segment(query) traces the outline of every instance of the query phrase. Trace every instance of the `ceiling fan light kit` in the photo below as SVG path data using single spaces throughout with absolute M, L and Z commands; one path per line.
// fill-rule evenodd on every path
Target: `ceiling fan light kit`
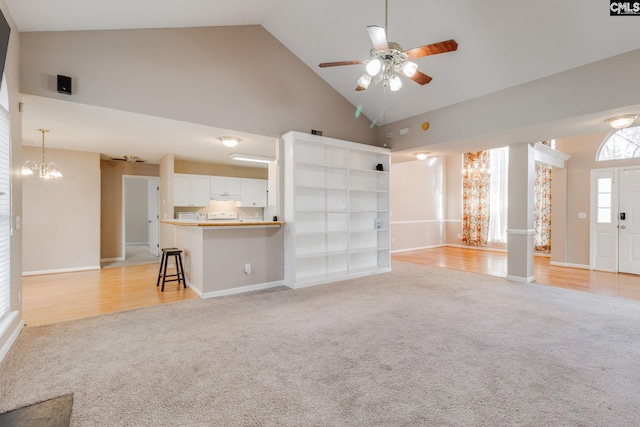
M 366 27 L 374 48 L 370 50 L 368 60 L 362 61 L 355 60 L 321 63 L 320 68 L 347 65 L 365 64 L 365 73 L 358 79 L 356 91 L 366 90 L 372 82 L 388 87 L 392 91 L 398 91 L 402 86 L 400 75 L 408 78 L 421 85 L 425 85 L 431 81 L 431 77 L 419 71 L 416 63 L 410 60 L 413 59 L 457 50 L 458 43 L 454 39 L 419 47 L 404 51 L 398 43 L 387 41 L 387 36 L 384 27 L 373 25 Z M 385 1 L 385 23 L 387 20 L 387 5 Z

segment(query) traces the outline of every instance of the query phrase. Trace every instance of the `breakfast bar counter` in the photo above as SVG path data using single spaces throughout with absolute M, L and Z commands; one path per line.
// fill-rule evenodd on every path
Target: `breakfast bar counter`
M 172 227 L 173 246 L 183 251 L 183 262 L 187 284 L 203 298 L 215 297 L 268 288 L 283 285 L 284 275 L 284 240 L 283 221 L 262 221 L 246 220 L 224 221 L 170 220 L 161 220 L 165 227 Z

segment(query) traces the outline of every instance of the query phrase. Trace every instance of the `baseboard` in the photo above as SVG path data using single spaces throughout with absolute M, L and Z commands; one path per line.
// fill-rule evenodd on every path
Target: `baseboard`
M 284 285 L 284 280 L 277 281 L 264 283 L 234 288 L 211 292 L 202 293 L 200 292 L 190 285 L 189 286 L 200 295 L 201 298 L 205 299 L 225 296 L 249 292 L 277 287 Z
M 437 248 L 447 246 L 449 246 L 445 244 L 436 244 L 438 245 L 425 246 L 410 248 L 406 248 L 393 250 L 389 253 L 393 254 L 396 253 L 408 252 L 427 249 Z
M 535 280 L 535 276 L 524 277 L 508 275 L 506 277 L 507 280 L 519 283 L 529 283 L 534 281 Z
M 37 275 L 54 274 L 61 273 L 74 272 L 94 270 L 100 270 L 102 266 L 92 266 L 82 267 L 70 268 L 50 270 L 32 271 L 22 273 L 22 277 L 29 276 Z
M 0 362 L 2 361 L 19 335 L 24 326 L 24 321 L 20 321 L 15 328 L 11 332 L 10 328 L 11 326 L 19 316 L 19 311 L 15 311 L 7 314 L 5 318 L 0 323 L 0 337 L 6 336 L 7 338 L 4 343 L 0 348 Z
M 149 246 L 149 243 L 147 242 L 141 242 L 137 243 L 133 242 L 134 243 L 130 242 L 131 243 L 126 243 L 125 246 L 140 246 L 144 245 Z
M 567 263 L 565 263 L 550 261 L 550 265 L 555 266 L 565 267 L 582 269 L 586 269 L 590 270 L 591 269 L 589 265 Z
M 101 263 L 108 262 L 114 262 L 121 261 L 125 261 L 125 257 L 117 257 L 115 258 L 105 258 L 100 260 Z

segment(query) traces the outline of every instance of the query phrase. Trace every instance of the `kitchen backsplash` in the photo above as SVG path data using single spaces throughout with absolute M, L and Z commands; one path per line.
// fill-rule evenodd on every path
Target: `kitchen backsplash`
M 251 219 L 258 218 L 263 219 L 264 212 L 264 208 L 236 207 L 236 201 L 217 201 L 211 200 L 209 207 L 174 207 L 174 219 L 177 212 L 203 212 L 207 213 L 212 212 L 236 212 L 239 219 Z

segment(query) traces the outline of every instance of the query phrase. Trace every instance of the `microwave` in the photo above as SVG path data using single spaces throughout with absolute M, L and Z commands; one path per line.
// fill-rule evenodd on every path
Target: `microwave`
M 205 212 L 178 212 L 177 215 L 177 219 L 187 220 L 204 221 L 208 218 Z

